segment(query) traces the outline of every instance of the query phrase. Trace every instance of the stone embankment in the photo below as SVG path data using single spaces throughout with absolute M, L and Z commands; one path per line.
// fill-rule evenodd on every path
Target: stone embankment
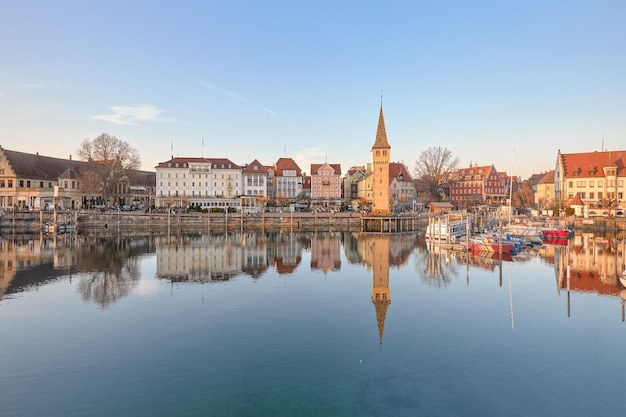
M 73 211 L 41 212 L 19 211 L 17 212 L 5 212 L 0 218 L 0 230 L 21 233 L 36 233 L 42 231 L 74 230 L 79 231 L 94 231 L 106 229 L 141 230 L 223 230 L 272 229 L 305 231 L 326 230 L 387 232 L 402 232 L 415 231 L 426 226 L 427 219 L 416 216 L 364 217 L 357 213 L 348 212 L 332 213 L 264 213 L 260 214 L 218 213 L 161 213 L 127 212 Z
M 267 213 L 255 215 L 241 215 L 237 213 L 152 213 L 136 212 L 64 211 L 52 212 L 48 211 L 36 212 L 20 211 L 16 212 L 5 212 L 0 218 L 0 230 L 10 230 L 20 233 L 31 233 L 49 229 L 54 225 L 74 229 L 79 231 L 116 228 L 125 229 L 152 229 L 156 230 L 181 229 L 257 229 L 268 228 L 310 230 L 325 229 L 360 230 L 361 226 L 360 216 L 355 213 Z

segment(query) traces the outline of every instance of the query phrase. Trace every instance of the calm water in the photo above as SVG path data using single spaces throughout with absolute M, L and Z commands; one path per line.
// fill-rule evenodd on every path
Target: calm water
M 614 416 L 623 414 L 626 373 L 626 330 L 623 287 L 617 276 L 624 263 L 623 243 L 610 237 L 579 235 L 566 246 L 542 246 L 505 261 L 427 249 L 417 236 L 367 236 L 349 233 L 243 234 L 100 239 L 83 237 L 48 240 L 0 240 L 0 415 L 5 416 L 574 416 Z

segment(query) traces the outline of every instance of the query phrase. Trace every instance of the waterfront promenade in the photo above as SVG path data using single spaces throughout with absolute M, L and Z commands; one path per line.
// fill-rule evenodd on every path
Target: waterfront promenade
M 102 229 L 142 229 L 167 230 L 172 229 L 185 230 L 190 229 L 215 230 L 278 229 L 307 231 L 312 230 L 326 230 L 392 232 L 416 231 L 424 227 L 427 222 L 427 216 L 412 213 L 398 216 L 364 216 L 355 212 L 271 212 L 250 214 L 232 213 L 177 213 L 108 211 L 104 213 L 98 210 L 69 210 L 65 211 L 7 211 L 0 218 L 0 231 L 11 231 L 19 233 L 33 233 L 48 229 L 50 225 L 59 225 L 78 232 Z

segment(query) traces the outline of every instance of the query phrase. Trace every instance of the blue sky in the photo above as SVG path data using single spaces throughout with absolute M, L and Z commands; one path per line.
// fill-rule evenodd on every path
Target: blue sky
M 106 132 L 128 142 L 141 153 L 144 170 L 153 170 L 155 165 L 174 156 L 225 157 L 240 165 L 256 159 L 269 166 L 282 156 L 293 157 L 307 173 L 311 163 L 340 163 L 344 172 L 349 166 L 368 163 L 376 132 L 381 92 L 392 161 L 404 161 L 412 171 L 419 154 L 431 146 L 448 147 L 464 164 L 494 165 L 500 170 L 525 177 L 554 168 L 557 150 L 568 153 L 602 150 L 626 148 L 626 1 L 531 1 L 195 1 L 0 1 L 0 145 L 8 149 L 66 158 L 75 153 L 81 142 Z

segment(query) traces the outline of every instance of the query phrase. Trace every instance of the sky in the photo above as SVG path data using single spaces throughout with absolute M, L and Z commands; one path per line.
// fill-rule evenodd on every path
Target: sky
M 625 149 L 626 137 L 626 0 L 380 1 L 262 1 L 215 0 L 197 1 L 61 1 L 0 0 L 0 145 L 6 149 L 63 158 L 75 155 L 82 141 L 107 133 L 127 142 L 141 154 L 142 169 L 153 171 L 157 164 L 175 157 L 227 158 L 240 166 L 256 159 L 269 166 L 282 157 L 292 157 L 307 174 L 312 163 L 339 163 L 344 174 L 349 167 L 370 162 L 382 102 L 392 162 L 404 162 L 412 173 L 418 156 L 432 146 L 447 148 L 462 164 L 493 165 L 499 170 L 525 178 L 554 168 L 557 154 Z

